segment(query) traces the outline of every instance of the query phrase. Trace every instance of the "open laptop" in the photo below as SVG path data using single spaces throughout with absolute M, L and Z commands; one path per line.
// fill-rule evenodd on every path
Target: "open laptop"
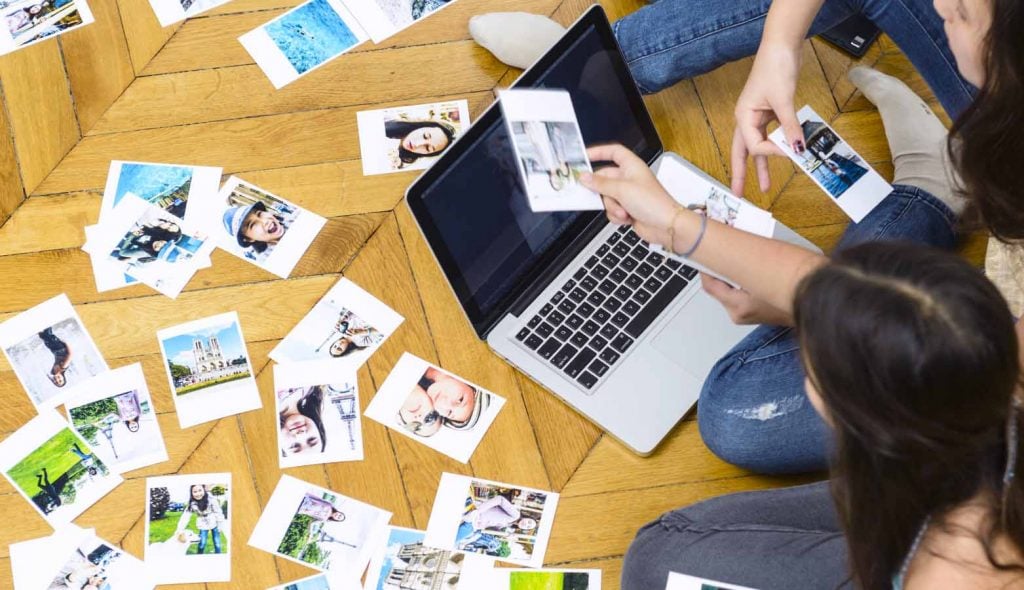
M 702 290 L 696 269 L 651 251 L 629 227 L 609 224 L 603 211 L 534 213 L 530 210 L 500 108 L 495 103 L 406 191 L 406 200 L 422 232 L 475 331 L 497 353 L 638 454 L 649 454 L 693 405 L 713 364 L 752 328 L 734 325 L 720 305 Z M 549 87 L 569 90 L 586 144 L 618 142 L 626 145 L 656 169 L 665 157 L 693 167 L 676 155 L 666 154 L 641 96 L 626 67 L 603 9 L 596 5 L 587 10 L 561 40 L 519 78 L 513 87 Z M 775 237 L 814 247 L 779 223 Z

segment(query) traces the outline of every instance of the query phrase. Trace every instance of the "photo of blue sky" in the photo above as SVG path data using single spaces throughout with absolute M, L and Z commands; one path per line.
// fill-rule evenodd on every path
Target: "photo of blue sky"
M 303 73 L 327 61 L 358 44 L 359 39 L 326 0 L 311 0 L 275 21 L 268 24 L 265 28 L 268 35 L 299 74 Z
M 186 366 L 193 370 L 196 370 L 193 352 L 193 340 L 199 338 L 203 343 L 205 348 L 209 346 L 209 337 L 216 336 L 225 359 L 231 360 L 243 355 L 244 349 L 239 329 L 235 323 L 227 325 L 216 326 L 179 335 L 166 339 L 162 343 L 167 359 L 177 364 Z
M 404 563 L 397 560 L 396 557 L 402 546 L 422 542 L 425 537 L 425 532 L 393 529 L 387 541 L 387 549 L 381 571 L 380 578 L 377 582 L 376 590 L 385 590 L 384 586 L 388 576 L 394 568 L 397 562 L 402 565 Z
M 121 168 L 113 203 L 115 207 L 126 194 L 131 193 L 136 195 L 151 203 L 156 203 L 160 198 L 175 192 L 191 180 L 193 173 L 193 167 L 155 164 L 123 163 Z

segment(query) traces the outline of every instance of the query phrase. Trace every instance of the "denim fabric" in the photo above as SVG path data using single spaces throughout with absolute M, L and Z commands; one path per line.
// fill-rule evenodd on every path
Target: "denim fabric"
M 618 41 L 638 87 L 645 93 L 657 92 L 675 83 L 710 71 L 722 65 L 755 54 L 759 45 L 770 0 L 658 0 L 617 21 L 613 26 Z M 932 6 L 932 0 L 826 0 L 809 31 L 810 36 L 826 31 L 853 14 L 862 13 L 891 37 L 928 83 L 948 114 L 954 118 L 971 103 L 975 89 L 960 76 L 946 38 L 942 21 Z
M 206 548 L 208 536 L 212 537 L 214 549 L 214 553 L 219 554 L 221 553 L 221 549 L 219 529 L 215 527 L 211 530 L 203 529 L 199 530 L 199 541 L 197 550 L 199 554 L 203 554 Z
M 703 440 L 714 453 L 725 461 L 762 473 L 797 473 L 827 468 L 828 450 L 831 438 L 827 427 L 813 408 L 804 391 L 804 375 L 796 339 L 791 328 L 761 325 L 740 342 L 713 367 L 703 387 L 698 406 L 698 423 Z M 836 249 L 868 241 L 903 240 L 949 249 L 956 245 L 956 217 L 946 205 L 925 191 L 915 187 L 896 185 L 893 192 L 858 224 L 850 224 Z
M 621 583 L 622 590 L 652 590 L 665 588 L 668 573 L 672 571 L 761 590 L 822 589 L 850 588 L 846 558 L 846 543 L 837 518 L 826 481 L 814 484 L 781 489 L 739 493 L 718 497 L 665 514 L 639 531 L 624 559 Z

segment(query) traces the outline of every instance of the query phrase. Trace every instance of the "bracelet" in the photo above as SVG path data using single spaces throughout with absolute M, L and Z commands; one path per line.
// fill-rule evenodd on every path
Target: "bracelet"
M 673 243 L 671 249 L 673 253 L 683 258 L 690 258 L 692 255 L 698 248 L 701 244 L 707 228 L 708 220 L 707 215 L 699 215 L 701 222 L 700 228 L 697 236 L 693 244 L 686 252 L 680 253 L 676 252 Z
M 677 205 L 667 230 L 668 234 L 668 250 L 674 254 L 675 254 L 675 225 L 679 216 L 685 209 L 682 205 Z

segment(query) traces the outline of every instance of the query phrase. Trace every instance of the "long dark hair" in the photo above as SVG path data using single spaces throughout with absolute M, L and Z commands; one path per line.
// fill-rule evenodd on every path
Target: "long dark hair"
M 197 507 L 199 512 L 204 513 L 207 511 L 209 502 L 209 491 L 207 490 L 205 485 L 199 484 L 194 484 L 189 487 L 190 505 Z M 203 490 L 203 495 L 201 499 L 197 500 L 192 495 L 192 490 L 196 487 L 201 487 Z
M 847 534 L 852 575 L 859 588 L 888 588 L 927 518 L 941 528 L 947 512 L 978 496 L 992 504 L 979 538 L 995 568 L 1024 570 L 1020 564 L 998 563 L 992 549 L 995 539 L 1004 534 L 1019 548 L 1024 549 L 1024 491 L 1018 482 L 1002 488 L 1007 461 L 1007 420 L 1019 420 L 1011 408 L 1019 370 L 1018 347 L 1013 318 L 1003 298 L 979 270 L 953 255 L 915 245 L 868 243 L 846 250 L 802 281 L 793 307 L 808 377 L 820 395 L 836 438 L 832 489 L 840 519 Z
M 322 419 L 323 387 L 318 385 L 310 388 L 305 392 L 296 405 L 298 412 L 312 421 L 316 427 L 320 436 L 321 444 L 321 452 L 324 452 L 326 445 L 326 431 L 324 427 Z M 284 414 L 279 414 L 279 428 L 283 428 L 285 423 L 285 418 Z
M 398 152 L 400 161 L 405 164 L 410 164 L 422 157 L 432 157 L 444 152 L 451 145 L 455 138 L 455 129 L 452 125 L 441 122 L 428 120 L 422 121 L 415 121 L 395 120 L 385 122 L 385 133 L 388 138 L 403 140 L 410 133 L 422 127 L 430 127 L 438 129 L 446 136 L 448 141 L 444 149 L 432 154 L 420 154 L 407 150 L 400 142 Z
M 1024 20 L 1024 5 L 1018 0 L 990 0 L 992 19 L 984 46 L 985 80 L 973 102 L 956 120 L 950 132 L 948 150 L 962 181 L 960 190 L 972 205 L 967 219 L 975 225 L 982 225 L 1000 240 L 1007 241 L 1024 239 L 1024 177 L 1020 173 L 1020 164 L 1024 148 L 1024 102 Z

